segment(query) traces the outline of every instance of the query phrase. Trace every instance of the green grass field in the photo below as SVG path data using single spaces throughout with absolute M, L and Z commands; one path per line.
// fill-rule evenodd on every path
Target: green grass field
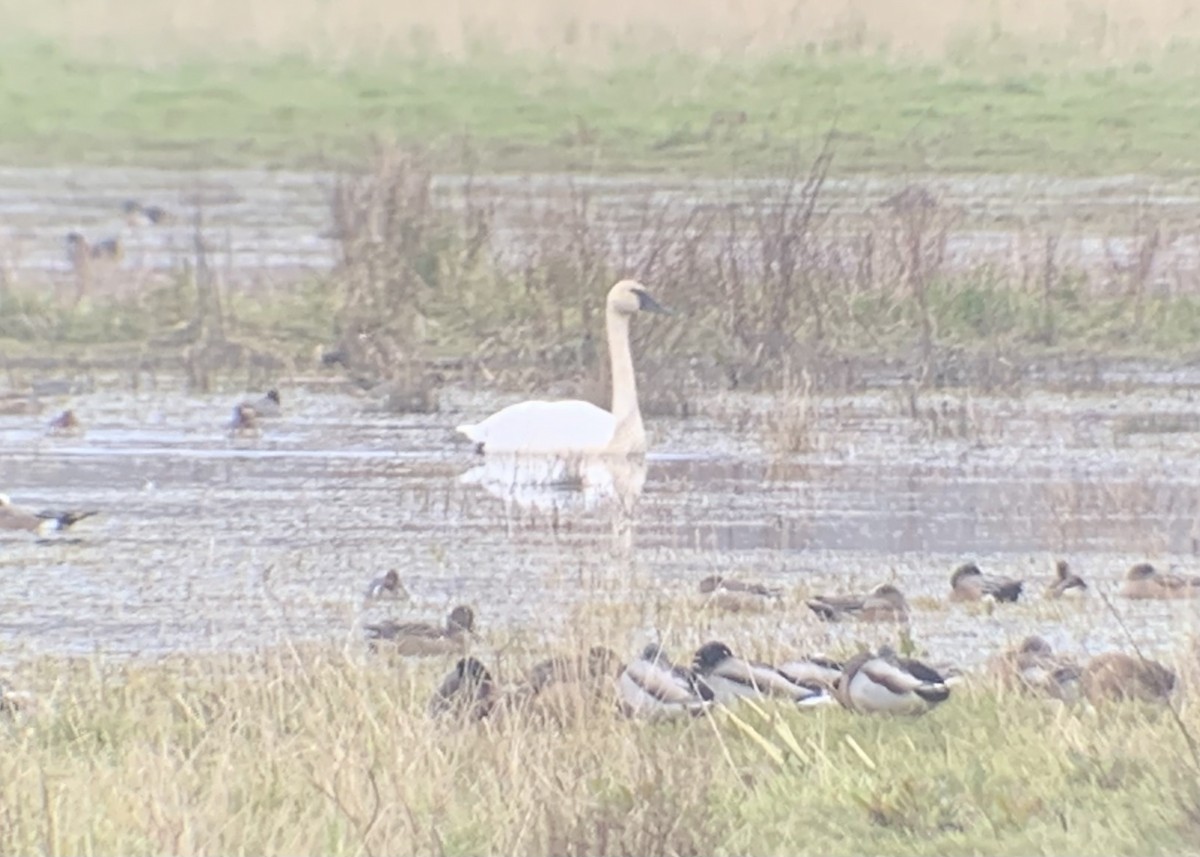
M 812 150 L 829 130 L 836 134 L 835 172 L 1031 172 L 1064 174 L 1193 173 L 1197 165 L 1194 117 L 1200 104 L 1200 69 L 1185 48 L 1109 63 L 1070 62 L 1046 49 L 1024 51 L 1006 44 L 929 60 L 858 50 L 777 49 L 762 54 L 712 57 L 680 50 L 655 54 L 617 49 L 601 64 L 482 49 L 468 58 L 410 51 L 336 63 L 301 54 L 227 55 L 197 52 L 171 62 L 146 63 L 135 50 L 76 51 L 56 42 L 30 38 L 7 41 L 0 52 L 0 158 L 11 164 L 91 163 L 191 167 L 234 165 L 297 167 L 345 163 L 361 154 L 371 134 L 429 147 L 447 168 L 461 167 L 466 146 L 480 169 L 686 172 L 719 175 L 773 172 Z

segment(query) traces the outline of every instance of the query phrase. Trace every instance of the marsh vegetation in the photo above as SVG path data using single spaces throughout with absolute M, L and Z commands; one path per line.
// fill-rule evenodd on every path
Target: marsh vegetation
M 1200 340 L 1200 204 L 1192 203 L 1197 25 L 1185 0 L 982 7 L 964 0 L 897 12 L 881 5 L 748 2 L 696 11 L 693 3 L 484 2 L 462 6 L 364 1 L 0 3 L 0 156 L 17 168 L 69 164 L 197 169 L 197 188 L 220 167 L 296 168 L 325 195 L 307 233 L 329 264 L 246 271 L 234 262 L 233 225 L 258 239 L 259 211 L 221 222 L 206 194 L 177 191 L 165 263 L 66 257 L 59 245 L 76 224 L 0 225 L 3 487 L 51 503 L 64 490 L 103 513 L 81 525 L 79 541 L 5 543 L 3 675 L 36 701 L 0 718 L 0 852 L 437 854 L 1183 853 L 1200 838 L 1196 624 L 1188 604 L 946 604 L 947 574 L 966 556 L 1019 577 L 1064 551 L 1106 596 L 1131 561 L 1190 564 L 1196 551 L 1194 376 L 1184 365 Z M 647 632 L 686 652 L 716 635 L 763 659 L 822 648 L 839 657 L 883 642 L 965 668 L 968 680 L 922 718 L 859 717 L 837 708 L 736 707 L 683 723 L 646 724 L 579 700 L 573 718 L 500 717 L 464 724 L 429 718 L 426 703 L 452 662 L 370 657 L 360 637 L 360 585 L 395 563 L 431 616 L 460 601 L 480 608 L 476 653 L 507 683 L 547 653 L 580 654 L 599 642 L 630 658 Z M 598 295 L 623 276 L 639 278 L 678 313 L 635 331 L 644 410 L 663 458 L 652 460 L 636 525 L 552 497 L 498 499 L 467 479 L 445 430 L 520 390 L 604 399 Z M 1080 651 L 1146 646 L 1182 676 L 1172 706 L 1064 704 L 1017 695 L 981 676 L 980 662 L 1012 637 L 1050 628 Z M 802 603 L 816 592 L 865 591 L 887 579 L 911 594 L 913 629 L 822 626 Z M 681 594 L 703 575 L 749 570 L 781 592 L 763 617 L 716 617 Z M 224 389 L 284 386 L 285 416 L 250 440 L 227 437 Z M 1056 176 L 1157 175 L 1154 192 L 1123 179 L 1097 179 L 1088 201 L 1028 199 L 1019 172 Z M 614 171 L 646 175 L 649 189 L 605 210 L 592 179 Z M 68 170 L 48 178 L 115 216 L 125 190 L 78 188 Z M 88 432 L 48 438 L 42 408 L 76 410 Z M 566 173 L 553 190 L 495 173 Z M 992 178 L 1010 203 L 993 208 L 972 182 Z M 21 266 L 27 246 L 53 264 Z

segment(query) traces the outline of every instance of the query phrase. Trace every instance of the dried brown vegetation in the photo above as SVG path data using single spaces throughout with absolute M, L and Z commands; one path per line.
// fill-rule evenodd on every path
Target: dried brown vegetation
M 1063 231 L 1040 225 L 1019 233 L 1007 258 L 949 247 L 965 227 L 966 210 L 918 184 L 854 210 L 836 206 L 823 194 L 833 156 L 831 138 L 806 166 L 800 160 L 779 180 L 733 184 L 700 201 L 678 193 L 646 198 L 619 212 L 600 211 L 592 184 L 571 183 L 564 199 L 520 190 L 499 198 L 478 193 L 472 182 L 441 189 L 422 154 L 381 148 L 367 170 L 342 179 L 332 197 L 343 259 L 330 280 L 342 306 L 337 318 L 341 342 L 366 372 L 387 377 L 448 366 L 519 388 L 565 378 L 568 386 L 595 399 L 603 388 L 598 295 L 616 278 L 632 276 L 648 284 L 679 312 L 674 318 L 635 330 L 639 366 L 656 379 L 646 394 L 654 400 L 656 387 L 686 398 L 687 389 L 780 389 L 807 372 L 806 391 L 855 388 L 872 359 L 886 360 L 912 391 L 967 383 L 1004 388 L 1019 379 L 1030 356 L 1054 346 L 1170 341 L 1197 320 L 1195 273 L 1166 270 L 1157 257 L 1166 241 L 1161 226 L 1140 225 L 1101 271 L 1079 266 L 1061 250 Z M 1173 301 L 1174 321 L 1169 330 L 1158 324 L 1167 300 Z M 687 408 L 660 401 L 662 410 L 685 413 Z M 1169 276 L 1177 284 L 1166 298 L 1162 286 Z
M 221 247 L 196 211 L 194 246 L 179 250 L 175 280 L 110 297 L 97 296 L 78 308 L 11 286 L 0 306 L 0 336 L 28 342 L 135 342 L 141 361 L 182 361 L 195 386 L 204 387 L 220 372 L 294 372 L 310 366 L 314 345 L 365 387 L 387 380 L 404 407 L 433 408 L 436 388 L 448 378 L 604 400 L 604 354 L 598 298 L 613 280 L 631 275 L 650 285 L 678 314 L 633 331 L 648 413 L 687 414 L 696 390 L 787 389 L 803 376 L 806 398 L 883 381 L 907 392 L 912 416 L 931 413 L 933 435 L 963 432 L 964 417 L 930 412 L 923 391 L 969 385 L 987 390 L 1012 388 L 1036 362 L 1040 371 L 1065 364 L 1063 354 L 1176 354 L 1200 337 L 1200 273 L 1189 263 L 1188 236 L 1195 223 L 1160 206 L 1118 209 L 1101 254 L 1080 258 L 1083 238 L 1096 232 L 1060 218 L 1005 229 L 1006 249 L 998 252 L 961 196 L 948 198 L 934 186 L 912 184 L 889 197 L 827 193 L 836 136 L 831 134 L 810 160 L 797 156 L 774 180 L 734 181 L 692 192 L 665 187 L 616 204 L 601 182 L 581 179 L 550 187 L 516 179 L 484 189 L 470 177 L 471 148 L 464 147 L 465 180 L 437 176 L 428 151 L 377 143 L 369 163 L 342 172 L 330 190 L 330 216 L 338 249 L 336 267 L 315 281 L 267 290 L 241 288 L 225 276 Z
M 244 3 L 221 0 L 199 5 L 176 0 L 114 4 L 93 0 L 75 0 L 44 7 L 8 0 L 0 5 L 0 17 L 20 24 L 17 31 L 65 41 L 76 49 L 104 50 L 115 40 L 135 44 L 150 58 L 165 62 L 182 51 L 252 51 L 340 59 L 377 57 L 398 51 L 435 51 L 469 56 L 482 38 L 504 51 L 539 51 L 588 62 L 609 56 L 615 43 L 700 52 L 762 52 L 806 46 L 822 49 L 887 47 L 907 55 L 936 57 L 964 50 L 964 38 L 982 33 L 993 39 L 1022 39 L 1089 49 L 1099 57 L 1120 57 L 1148 47 L 1162 47 L 1198 34 L 1193 4 L 1185 0 L 1111 0 L 1101 5 L 1055 0 L 1038 3 L 979 4 L 964 0 L 907 2 L 903 4 L 761 0 L 705 4 L 702 14 L 683 0 L 650 4 L 630 2 L 591 3 L 548 0 L 492 0 L 468 5 L 350 0 L 333 6 L 317 1 L 255 3 L 249 13 Z

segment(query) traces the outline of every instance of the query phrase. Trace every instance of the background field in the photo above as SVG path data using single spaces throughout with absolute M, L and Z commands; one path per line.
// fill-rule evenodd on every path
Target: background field
M 334 162 L 361 153 L 370 133 L 436 146 L 445 166 L 460 165 L 463 138 L 471 139 L 475 161 L 483 169 L 664 170 L 717 174 L 771 172 L 835 128 L 839 147 L 834 171 L 1186 172 L 1196 166 L 1192 137 L 1200 78 L 1192 47 L 1200 38 L 1200 18 L 1193 3 L 906 3 L 772 3 L 558 4 L 545 0 L 467 4 L 276 2 L 194 4 L 71 0 L 50 6 L 7 0 L 0 7 L 6 31 L 0 38 L 0 158 L 17 163 L 77 162 L 195 166 L 220 164 L 299 165 Z

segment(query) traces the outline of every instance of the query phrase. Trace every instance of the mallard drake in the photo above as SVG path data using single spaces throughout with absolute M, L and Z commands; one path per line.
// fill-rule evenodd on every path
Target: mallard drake
M 626 665 L 619 675 L 617 685 L 622 710 L 626 715 L 658 719 L 700 714 L 707 710 L 713 699 L 713 691 L 689 670 L 673 665 L 657 643 L 646 647 L 638 658 Z
M 1107 652 L 1092 658 L 1082 670 L 1081 684 L 1084 694 L 1093 705 L 1099 705 L 1107 701 L 1139 700 L 1146 702 L 1166 702 L 1174 687 L 1176 678 L 1174 672 L 1160 663 L 1119 652 Z
M 1087 593 L 1087 586 L 1082 577 L 1072 572 L 1066 560 L 1058 559 L 1056 563 L 1056 578 L 1047 588 L 1047 597 L 1055 599 L 1074 594 L 1081 595 Z
M 22 530 L 39 533 L 56 530 L 63 530 L 86 518 L 97 515 L 97 511 L 86 510 L 58 511 L 44 511 L 36 512 L 14 505 L 6 494 L 0 494 L 0 530 Z
M 813 688 L 822 687 L 832 692 L 842 674 L 843 665 L 839 662 L 823 656 L 807 656 L 789 661 L 775 668 L 792 682 Z
M 448 673 L 429 701 L 428 710 L 430 717 L 450 716 L 460 720 L 478 721 L 488 716 L 494 708 L 497 696 L 496 687 L 490 673 L 480 661 L 472 656 L 458 660 L 453 670 Z
M 983 574 L 975 563 L 966 563 L 957 568 L 951 576 L 951 601 L 978 601 L 988 597 L 999 602 L 1017 602 L 1023 588 L 1023 582 L 1007 577 Z
M 1133 599 L 1180 599 L 1200 596 L 1200 577 L 1161 573 L 1150 563 L 1139 563 L 1132 566 L 1126 573 L 1126 578 L 1121 590 L 1121 596 Z
M 1000 682 L 1002 686 L 1034 695 L 1047 696 L 1067 702 L 1075 701 L 1079 697 L 1081 668 L 1075 661 L 1055 654 L 1050 644 L 1040 636 L 1032 635 L 1027 637 L 1017 646 L 992 658 L 988 664 L 988 669 Z
M 735 657 L 727 645 L 716 640 L 704 645 L 696 652 L 693 663 L 693 673 L 712 690 L 714 702 L 726 704 L 742 697 L 760 698 L 770 696 L 787 699 L 802 705 L 812 705 L 830 702 L 830 696 L 822 687 L 805 685 L 793 681 L 772 666 Z
M 885 583 L 877 586 L 865 595 L 816 596 L 805 601 L 806 605 L 821 618 L 827 621 L 837 621 L 843 619 L 855 619 L 863 621 L 907 622 L 909 618 L 909 607 L 904 595 L 895 585 Z
M 409 594 L 401 582 L 399 574 L 396 570 L 392 569 L 372 580 L 367 589 L 365 595 L 365 600 L 373 600 L 385 598 L 409 599 Z
M 373 649 L 381 640 L 394 644 L 394 650 L 400 655 L 433 655 L 453 653 L 464 649 L 468 641 L 474 634 L 474 614 L 470 607 L 459 605 L 452 610 L 443 626 L 422 622 L 399 622 L 391 620 L 376 624 L 366 624 L 364 628 Z
M 776 603 L 783 593 L 782 588 L 770 587 L 757 583 L 751 583 L 725 578 L 719 575 L 711 575 L 702 579 L 699 584 L 699 589 L 702 594 L 709 596 L 709 601 L 719 608 L 733 612 L 764 610 Z
M 869 651 L 861 653 L 846 663 L 835 691 L 835 697 L 845 708 L 859 713 L 922 714 L 949 697 L 950 690 L 941 674 L 917 660 L 898 656 L 890 647 L 884 646 L 874 653 Z

